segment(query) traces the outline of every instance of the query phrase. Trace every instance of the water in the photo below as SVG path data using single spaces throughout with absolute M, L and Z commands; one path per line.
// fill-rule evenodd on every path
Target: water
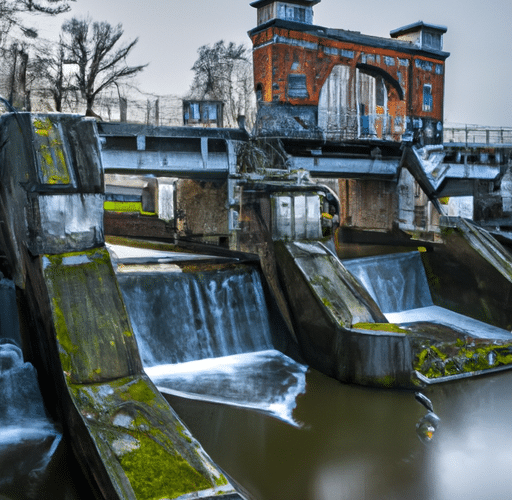
M 419 252 L 410 252 L 347 260 L 343 260 L 343 264 L 347 269 L 367 290 L 379 306 L 383 313 L 396 312 L 430 306 L 433 304 L 424 269 Z
M 416 426 L 427 413 L 426 409 L 416 401 L 412 392 L 377 390 L 342 384 L 310 369 L 306 377 L 306 392 L 298 398 L 293 416 L 302 425 L 293 427 L 259 413 L 231 407 L 168 396 L 170 403 L 216 463 L 248 490 L 252 498 L 259 500 L 482 500 L 493 498 L 509 498 L 512 490 L 512 477 L 509 472 L 512 465 L 512 437 L 510 419 L 512 408 L 512 374 L 504 373 L 500 375 L 460 381 L 430 388 L 427 393 L 441 422 L 432 440 L 426 444 L 417 437 Z
M 253 409 L 295 425 L 292 415 L 297 396 L 304 391 L 306 366 L 298 363 L 274 348 L 272 326 L 259 273 L 256 269 L 247 266 L 239 269 L 200 273 L 162 272 L 119 273 L 118 277 L 140 350 L 146 372 L 164 395 L 180 395 L 187 398 Z
M 39 388 L 36 371 L 32 364 L 24 362 L 22 352 L 19 346 L 21 343 L 15 289 L 12 281 L 2 278 L 0 282 L 0 379 L 0 498 L 18 500 L 87 500 L 91 498 L 89 488 L 81 474 L 79 467 L 59 428 L 48 418 Z
M 39 487 L 46 475 L 48 466 L 54 455 L 63 436 L 46 416 L 42 397 L 38 385 L 36 372 L 32 365 L 23 361 L 22 350 L 16 345 L 4 340 L 0 344 L 0 490 L 12 488 L 15 484 L 23 485 L 24 495 L 30 498 Z
M 273 347 L 267 310 L 261 281 L 257 271 L 249 268 L 236 271 L 208 272 L 199 274 L 185 273 L 143 273 L 117 274 L 136 336 L 144 366 L 178 363 L 269 349 Z
M 431 323 L 445 325 L 470 337 L 492 339 L 497 339 L 510 341 L 512 337 L 511 332 L 434 305 L 430 292 L 426 275 L 419 252 L 409 252 L 342 261 L 349 271 L 367 290 L 379 306 L 389 322 L 406 326 L 418 323 Z
M 305 375 L 307 367 L 294 361 L 277 350 L 269 350 L 196 361 L 174 365 L 162 365 L 145 368 L 146 372 L 164 395 L 176 395 L 188 398 L 219 403 L 261 411 L 294 425 L 298 425 L 293 418 L 293 410 L 296 405 L 296 397 L 305 391 Z

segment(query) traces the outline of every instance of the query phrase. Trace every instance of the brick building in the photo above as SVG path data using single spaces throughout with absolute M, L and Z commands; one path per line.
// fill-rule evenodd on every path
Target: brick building
M 419 22 L 391 31 L 390 38 L 374 37 L 351 31 L 321 27 L 313 24 L 313 8 L 320 0 L 258 0 L 251 3 L 258 11 L 258 26 L 249 32 L 253 43 L 254 77 L 259 106 L 256 132 L 261 136 L 319 139 L 338 141 L 371 139 L 395 141 L 414 137 L 421 144 L 442 143 L 445 59 L 450 55 L 443 51 L 443 36 L 447 28 Z

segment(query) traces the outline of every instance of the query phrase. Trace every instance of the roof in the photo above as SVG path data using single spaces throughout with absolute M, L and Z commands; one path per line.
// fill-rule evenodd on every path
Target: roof
M 311 6 L 311 7 L 319 3 L 320 3 L 321 0 L 286 0 L 286 3 L 299 4 L 297 5 L 307 6 Z M 276 1 L 277 0 L 255 0 L 257 1 L 253 1 L 250 5 L 255 8 L 260 8 L 265 6 Z
M 249 36 L 253 36 L 258 33 L 272 27 L 282 28 L 311 34 L 320 38 L 326 38 L 344 42 L 360 44 L 370 47 L 388 49 L 400 51 L 406 53 L 417 54 L 424 53 L 430 55 L 434 54 L 441 59 L 445 60 L 450 54 L 446 52 L 429 47 L 419 48 L 409 43 L 399 39 L 378 37 L 370 35 L 365 35 L 358 32 L 339 29 L 332 29 L 314 25 L 307 25 L 292 21 L 287 21 L 279 19 L 273 19 L 249 31 Z M 434 25 L 424 25 L 429 27 Z
M 409 33 L 419 31 L 424 28 L 442 33 L 447 33 L 447 27 L 440 25 L 429 24 L 422 21 L 417 21 L 417 22 L 395 29 L 390 32 L 390 36 L 393 38 Z

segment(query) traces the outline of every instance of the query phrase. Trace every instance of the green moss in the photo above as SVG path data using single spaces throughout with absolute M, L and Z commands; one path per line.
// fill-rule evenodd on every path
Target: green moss
M 383 387 L 390 388 L 394 386 L 396 382 L 394 377 L 390 375 L 386 375 L 386 376 L 381 378 L 376 381 L 378 385 L 382 386 Z
M 147 212 L 143 210 L 141 202 L 134 202 L 112 201 L 104 201 L 104 210 L 122 213 L 139 213 L 142 215 L 154 216 L 157 214 L 154 212 Z
M 183 426 L 178 424 L 176 427 L 177 432 L 179 433 L 181 437 L 187 441 L 188 443 L 192 443 L 192 439 L 191 438 L 186 432 L 186 428 Z
M 144 380 L 141 379 L 133 383 L 129 384 L 128 383 L 126 392 L 122 393 L 121 396 L 123 399 L 130 400 L 134 400 L 148 404 L 152 402 L 156 398 L 155 394 Z
M 332 309 L 333 306 L 331 302 L 325 297 L 321 298 L 323 305 L 330 309 Z
M 483 340 L 476 344 L 473 341 L 469 344 L 465 341 L 459 338 L 454 342 L 446 342 L 428 346 L 417 355 L 414 365 L 416 370 L 430 378 L 436 378 L 442 376 L 447 376 L 467 373 L 478 372 L 505 365 L 512 364 L 512 345 L 508 344 L 500 344 L 487 340 Z
M 70 176 L 66 162 L 63 147 L 63 143 L 58 128 L 55 127 L 50 119 L 46 118 L 45 120 L 35 119 L 33 123 L 36 136 L 35 146 L 39 149 L 40 168 L 44 183 L 52 185 L 59 184 L 66 185 L 71 182 Z
M 74 382 L 88 383 L 117 378 L 135 373 L 140 364 L 129 320 L 108 254 L 107 249 L 92 249 L 87 251 L 43 256 L 44 275 L 52 305 L 53 317 L 64 369 Z M 101 367 L 101 377 L 98 371 Z
M 69 373 L 72 369 L 72 357 L 78 353 L 79 347 L 71 341 L 68 333 L 65 316 L 60 308 L 56 299 L 52 298 L 54 320 L 57 337 L 60 347 L 59 352 L 59 356 L 62 366 L 64 372 Z
M 156 443 L 148 436 L 140 432 L 134 432 L 132 436 L 137 439 L 140 445 L 137 449 L 125 454 L 120 458 L 120 462 L 130 482 L 138 500 L 156 500 L 164 498 L 175 498 L 185 494 L 210 488 L 211 484 L 207 479 L 192 467 L 178 453 L 171 453 Z
M 451 236 L 451 235 L 457 231 L 457 229 L 452 227 L 443 227 L 442 226 L 441 231 L 442 236 L 447 237 Z
M 389 323 L 357 323 L 352 326 L 352 328 L 357 329 L 369 330 L 374 331 L 380 331 L 406 334 L 410 333 L 409 331 L 399 327 L 397 324 Z
M 221 474 L 220 476 L 215 479 L 215 485 L 219 487 L 228 485 L 228 481 L 226 477 L 225 476 Z M 223 494 L 223 492 L 219 492 L 219 495 Z

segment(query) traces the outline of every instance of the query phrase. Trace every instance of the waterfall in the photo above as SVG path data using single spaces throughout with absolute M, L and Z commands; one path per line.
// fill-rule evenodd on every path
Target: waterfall
M 419 252 L 408 252 L 356 259 L 344 260 L 343 264 L 352 275 L 361 282 L 379 306 L 383 313 L 391 313 L 431 306 L 433 304 L 425 272 Z
M 0 489 L 8 487 L 19 489 L 23 498 L 32 498 L 29 492 L 37 489 L 43 480 L 49 464 L 61 440 L 61 434 L 47 418 L 42 397 L 39 388 L 35 368 L 30 363 L 24 362 L 21 349 L 16 345 L 0 339 L 0 421 Z
M 342 261 L 350 273 L 359 280 L 378 304 L 389 322 L 399 324 L 410 324 L 422 322 L 444 325 L 475 338 L 497 339 L 510 341 L 512 333 L 503 329 L 434 305 L 429 289 L 426 275 L 419 252 L 411 252 Z
M 262 284 L 258 271 L 249 267 L 241 269 L 196 273 L 131 273 L 117 275 L 137 339 L 144 366 L 178 363 L 271 349 L 272 344 L 269 320 Z
M 305 391 L 307 367 L 295 361 L 273 348 L 269 316 L 259 271 L 249 266 L 213 272 L 190 273 L 170 272 L 119 273 L 118 278 L 136 337 L 146 373 L 164 394 L 219 403 L 261 411 L 297 426 L 292 415 L 298 395 Z

